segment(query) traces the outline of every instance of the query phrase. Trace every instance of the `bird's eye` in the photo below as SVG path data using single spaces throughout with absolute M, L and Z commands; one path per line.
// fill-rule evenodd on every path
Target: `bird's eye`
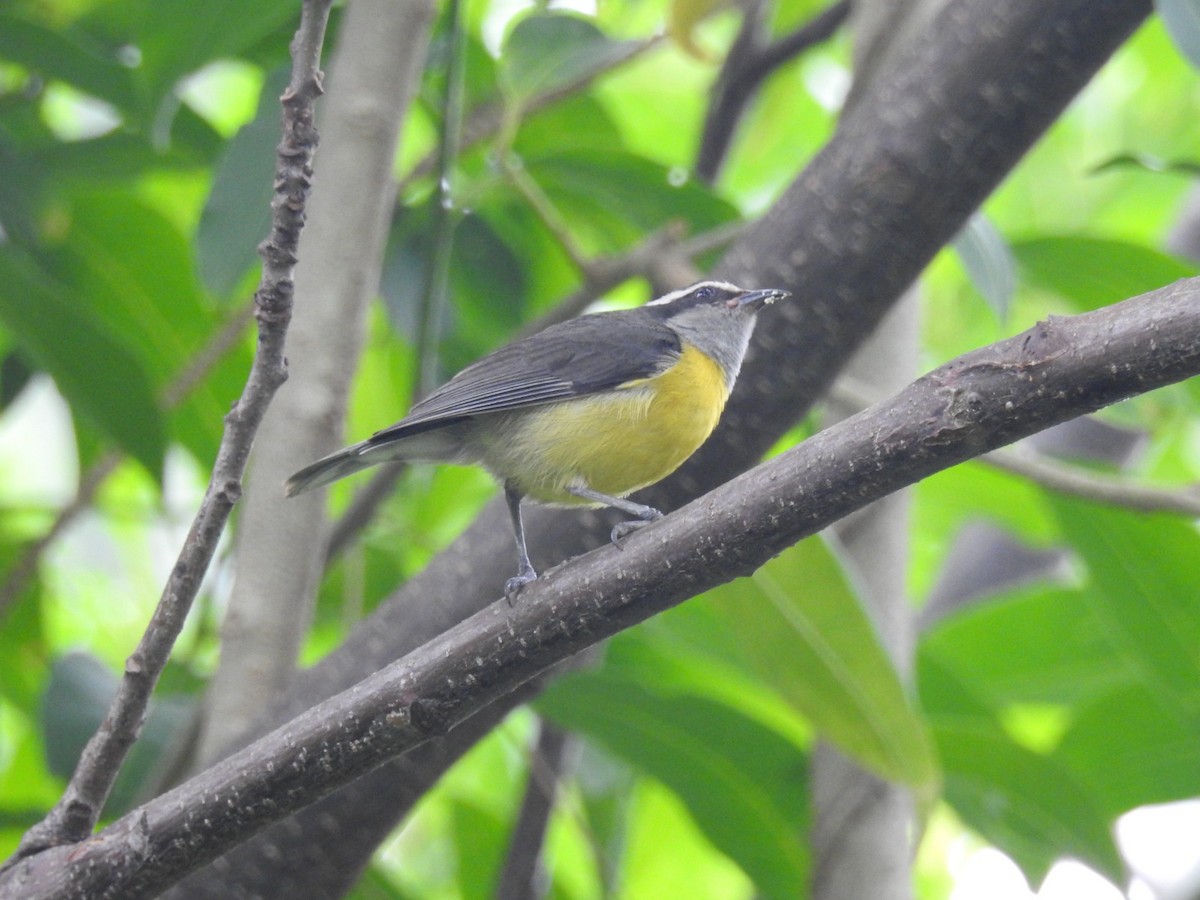
M 715 294 L 713 288 L 706 286 L 697 289 L 694 295 L 696 299 L 707 301 L 713 299 Z

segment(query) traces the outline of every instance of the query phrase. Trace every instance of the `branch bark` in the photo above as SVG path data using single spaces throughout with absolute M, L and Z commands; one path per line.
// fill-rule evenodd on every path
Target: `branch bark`
M 62 797 L 43 821 L 26 833 L 13 858 L 0 871 L 23 857 L 48 847 L 80 841 L 92 832 L 126 755 L 140 731 L 149 701 L 215 552 L 226 523 L 242 489 L 242 477 L 254 438 L 272 397 L 287 377 L 284 342 L 292 311 L 293 275 L 310 184 L 311 162 L 318 141 L 314 120 L 315 101 L 321 92 L 320 56 L 330 4 L 328 0 L 306 0 L 293 46 L 293 68 L 290 83 L 283 95 L 283 136 L 278 149 L 271 232 L 259 248 L 264 263 L 255 302 L 260 339 L 244 391 L 225 421 L 225 430 L 206 494 L 145 633 L 128 659 L 118 692 L 97 732 L 89 741 Z
M 953 465 L 1071 418 L 1200 373 L 1200 279 L 1191 279 L 1103 309 L 1070 318 L 1053 317 L 1012 338 L 960 357 L 926 375 L 889 400 L 844 421 L 629 537 L 622 549 L 606 546 L 543 576 L 511 607 L 502 599 L 343 693 L 315 707 L 181 786 L 137 809 L 79 846 L 55 848 L 21 862 L 2 886 L 0 897 L 147 897 L 256 831 L 390 759 L 446 732 L 560 661 L 704 590 L 749 573 L 794 543 L 869 503 Z

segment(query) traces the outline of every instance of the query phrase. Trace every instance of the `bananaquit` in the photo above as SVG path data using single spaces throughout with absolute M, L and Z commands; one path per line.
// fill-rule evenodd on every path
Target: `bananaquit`
M 666 295 L 639 308 L 580 316 L 503 347 L 471 365 L 420 402 L 398 423 L 300 470 L 287 481 L 286 494 L 297 495 L 378 463 L 398 460 L 482 465 L 502 482 L 516 538 L 519 568 L 503 589 L 508 599 L 537 577 L 526 548 L 520 506 L 524 497 L 548 504 L 615 508 L 636 518 L 613 528 L 613 542 L 663 514 L 624 497 L 669 475 L 701 445 L 714 429 L 739 371 L 759 309 L 789 295 L 783 290 L 745 290 L 724 282 L 706 281 Z

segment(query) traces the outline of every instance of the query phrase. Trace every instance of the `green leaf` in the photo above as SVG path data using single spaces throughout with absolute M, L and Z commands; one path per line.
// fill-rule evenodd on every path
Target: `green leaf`
M 575 674 L 556 683 L 536 704 L 539 710 L 561 724 L 586 734 L 672 788 L 685 802 L 700 827 L 720 849 L 738 863 L 767 897 L 796 897 L 807 884 L 808 858 L 803 839 L 807 805 L 804 792 L 808 760 L 797 745 L 731 706 L 694 696 L 661 696 L 637 682 L 607 676 L 602 671 Z
M 454 304 L 443 311 L 439 365 L 446 378 L 493 349 L 525 322 L 525 269 L 514 251 L 484 217 L 467 213 L 456 223 L 449 280 Z M 418 315 L 428 278 L 430 209 L 428 205 L 408 210 L 390 234 L 380 287 L 393 328 L 407 339 L 416 334 Z
M 258 260 L 257 246 L 267 235 L 270 226 L 275 150 L 280 135 L 280 108 L 278 99 L 288 81 L 289 70 L 279 68 L 265 79 L 256 116 L 229 141 L 218 163 L 212 187 L 202 213 L 196 240 L 197 265 L 201 279 L 209 290 L 221 296 L 230 295 Z
M 491 810 L 467 801 L 456 799 L 451 804 L 451 821 L 454 835 L 453 846 L 457 852 L 456 883 L 463 897 L 486 897 L 493 893 L 504 859 L 510 828 L 508 823 L 500 818 Z
M 17 63 L 49 80 L 60 80 L 87 94 L 107 101 L 118 107 L 128 109 L 134 104 L 133 70 L 123 65 L 105 48 L 81 34 L 53 29 L 14 15 L 0 14 L 0 58 Z
M 1035 238 L 1014 243 L 1012 248 L 1024 278 L 1029 282 L 1066 298 L 1080 311 L 1095 309 L 1160 287 L 1176 280 L 1195 275 L 1198 269 L 1193 265 L 1140 244 L 1117 240 L 1074 236 Z
M 40 811 L 36 819 L 41 819 L 47 809 L 59 799 L 62 793 L 62 783 L 46 767 L 43 742 L 36 726 L 36 714 L 27 718 L 8 709 L 2 709 L 5 726 L 4 756 L 0 764 L 0 828 L 12 828 L 33 813 Z M 0 848 L 5 842 L 0 837 Z
M 1031 882 L 1038 883 L 1059 856 L 1075 856 L 1120 884 L 1124 878 L 1123 865 L 1106 817 L 1093 798 L 1064 765 L 1019 746 L 995 726 L 935 723 L 933 731 L 943 765 L 946 798 L 966 823 L 1015 859 Z
M 292 0 L 264 0 L 254 3 L 246 3 L 239 0 L 214 0 L 199 6 L 186 0 L 155 0 L 145 6 L 146 12 L 138 24 L 137 43 L 143 54 L 141 71 L 149 86 L 153 107 L 157 112 L 159 100 L 167 96 L 180 78 L 217 59 L 237 56 L 268 35 L 275 33 L 295 19 L 300 7 Z
M 716 589 L 708 595 L 745 664 L 813 723 L 819 731 L 862 764 L 885 777 L 932 793 L 938 778 L 938 766 L 924 720 L 900 680 L 839 561 L 821 540 L 804 540 L 747 578 Z
M 1155 0 L 1155 7 L 1173 41 L 1180 51 L 1196 68 L 1200 68 L 1200 2 L 1196 0 Z
M 1190 723 L 1200 723 L 1200 606 L 1195 599 L 1200 596 L 1200 536 L 1191 524 L 1169 515 L 1148 515 L 1059 497 L 1055 502 L 1065 535 L 1086 564 L 1090 575 L 1084 594 L 1107 630 L 1108 638 L 1144 683 Z
M 1035 587 L 1018 591 L 972 607 L 941 622 L 921 640 L 921 660 L 934 660 L 968 685 L 994 711 L 1014 703 L 1045 703 L 1069 705 L 1084 702 L 1133 682 L 1136 672 L 1118 653 L 1103 622 L 1080 591 Z M 940 700 L 927 693 L 922 679 L 922 702 L 930 712 L 939 707 Z
M 93 139 L 64 142 L 58 141 L 36 150 L 36 161 L 56 187 L 85 185 L 92 189 L 105 182 L 126 184 L 151 171 L 191 170 L 207 162 L 207 155 L 214 151 L 219 139 L 210 126 L 185 107 L 174 117 L 171 142 L 167 147 L 154 147 L 143 134 L 121 131 L 112 132 Z
M 160 388 L 172 381 L 188 364 L 222 322 L 216 311 L 210 308 L 198 287 L 189 246 L 173 223 L 130 194 L 115 192 L 90 194 L 73 198 L 70 230 L 54 257 L 56 277 L 77 297 L 86 299 L 92 311 L 134 348 Z M 245 370 L 241 359 L 231 356 L 210 376 L 198 384 L 171 417 L 172 432 L 200 459 L 212 459 L 219 442 L 225 413 L 238 394 Z
M 514 149 L 523 160 L 536 160 L 556 156 L 568 151 L 585 150 L 604 152 L 626 152 L 620 130 L 610 111 L 593 94 L 582 94 L 569 97 L 531 113 L 522 119 L 514 144 Z
M 86 743 L 101 723 L 120 681 L 101 661 L 87 654 L 74 652 L 55 660 L 42 702 L 42 726 L 48 766 L 63 779 L 70 777 Z M 192 712 L 190 699 L 160 694 L 153 699 L 140 735 L 121 771 L 106 805 L 106 816 L 118 815 L 133 806 L 136 798 L 155 775 L 157 761 L 175 739 L 178 731 L 190 720 Z
M 42 608 L 43 600 L 41 578 L 35 574 L 23 592 L 12 598 L 11 603 L 0 612 L 0 697 L 32 716 L 36 709 L 36 703 L 41 687 L 40 678 L 49 655 Z M 6 579 L 14 575 L 14 565 L 29 546 L 24 542 L 13 542 L 12 537 L 6 534 L 0 545 L 0 569 Z M 7 523 L 12 521 L 12 511 L 5 509 L 2 516 Z
M 613 874 L 601 889 L 565 891 L 551 895 L 565 900 L 572 897 L 670 898 L 760 898 L 765 894 L 736 862 L 712 843 L 678 795 L 653 778 L 639 778 L 628 792 L 627 830 Z
M 683 220 L 694 234 L 737 219 L 737 209 L 695 180 L 678 181 L 670 168 L 633 154 L 616 150 L 581 149 L 526 159 L 527 169 L 580 239 L 595 247 L 597 252 L 610 252 L 627 247 L 648 232 L 660 228 L 667 222 Z
M 154 398 L 151 380 L 141 360 L 126 340 L 112 333 L 107 324 L 86 305 L 9 246 L 0 246 L 0 318 L 42 368 L 52 375 L 65 397 L 88 421 L 142 463 L 158 479 L 161 474 L 166 441 L 166 426 Z
M 1008 710 L 1014 698 L 1060 696 L 1056 680 L 1076 681 L 1078 674 L 1056 660 L 1071 656 L 1071 650 L 1055 651 L 1052 644 L 1069 635 L 1070 613 L 1081 605 L 1051 604 L 1049 610 L 1040 610 L 1034 601 L 1045 603 L 1042 595 L 989 605 L 960 618 L 975 621 L 974 635 L 953 627 L 939 629 L 934 639 L 923 639 L 918 656 L 918 673 L 921 698 L 932 725 L 943 768 L 944 797 L 966 823 L 1015 859 L 1033 884 L 1040 881 L 1055 859 L 1072 854 L 1115 877 L 1120 875 L 1120 862 L 1109 831 L 1109 808 L 1089 780 L 1066 760 L 1044 756 L 1016 743 L 1000 725 L 997 717 Z M 1067 641 L 1071 648 L 1088 645 L 1086 621 L 1083 635 Z M 1092 691 L 1092 677 L 1082 679 Z M 994 614 L 1005 611 L 1003 622 Z
M 631 43 L 611 40 L 592 21 L 576 15 L 561 13 L 537 13 L 521 19 L 507 36 L 500 59 L 501 82 L 510 98 L 518 104 L 523 104 L 539 94 L 563 87 L 625 55 Z
M 1143 686 L 1131 686 L 1108 694 L 1079 711 L 1055 751 L 1054 757 L 1069 767 L 1108 814 L 1114 817 L 1140 805 L 1177 801 L 1200 795 L 1200 736 L 1195 725 L 1189 726 L 1163 698 Z

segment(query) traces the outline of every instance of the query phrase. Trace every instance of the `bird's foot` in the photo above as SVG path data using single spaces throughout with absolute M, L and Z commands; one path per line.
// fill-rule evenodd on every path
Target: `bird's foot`
M 538 576 L 535 570 L 530 566 L 523 566 L 517 574 L 506 581 L 504 588 L 504 596 L 509 605 L 512 606 L 517 596 L 526 584 L 528 584 L 536 580 Z
M 628 535 L 650 523 L 663 517 L 663 512 L 650 507 L 645 507 L 643 512 L 639 513 L 639 518 L 619 523 L 613 528 L 610 534 L 611 541 L 618 549 L 622 549 L 622 543 Z

